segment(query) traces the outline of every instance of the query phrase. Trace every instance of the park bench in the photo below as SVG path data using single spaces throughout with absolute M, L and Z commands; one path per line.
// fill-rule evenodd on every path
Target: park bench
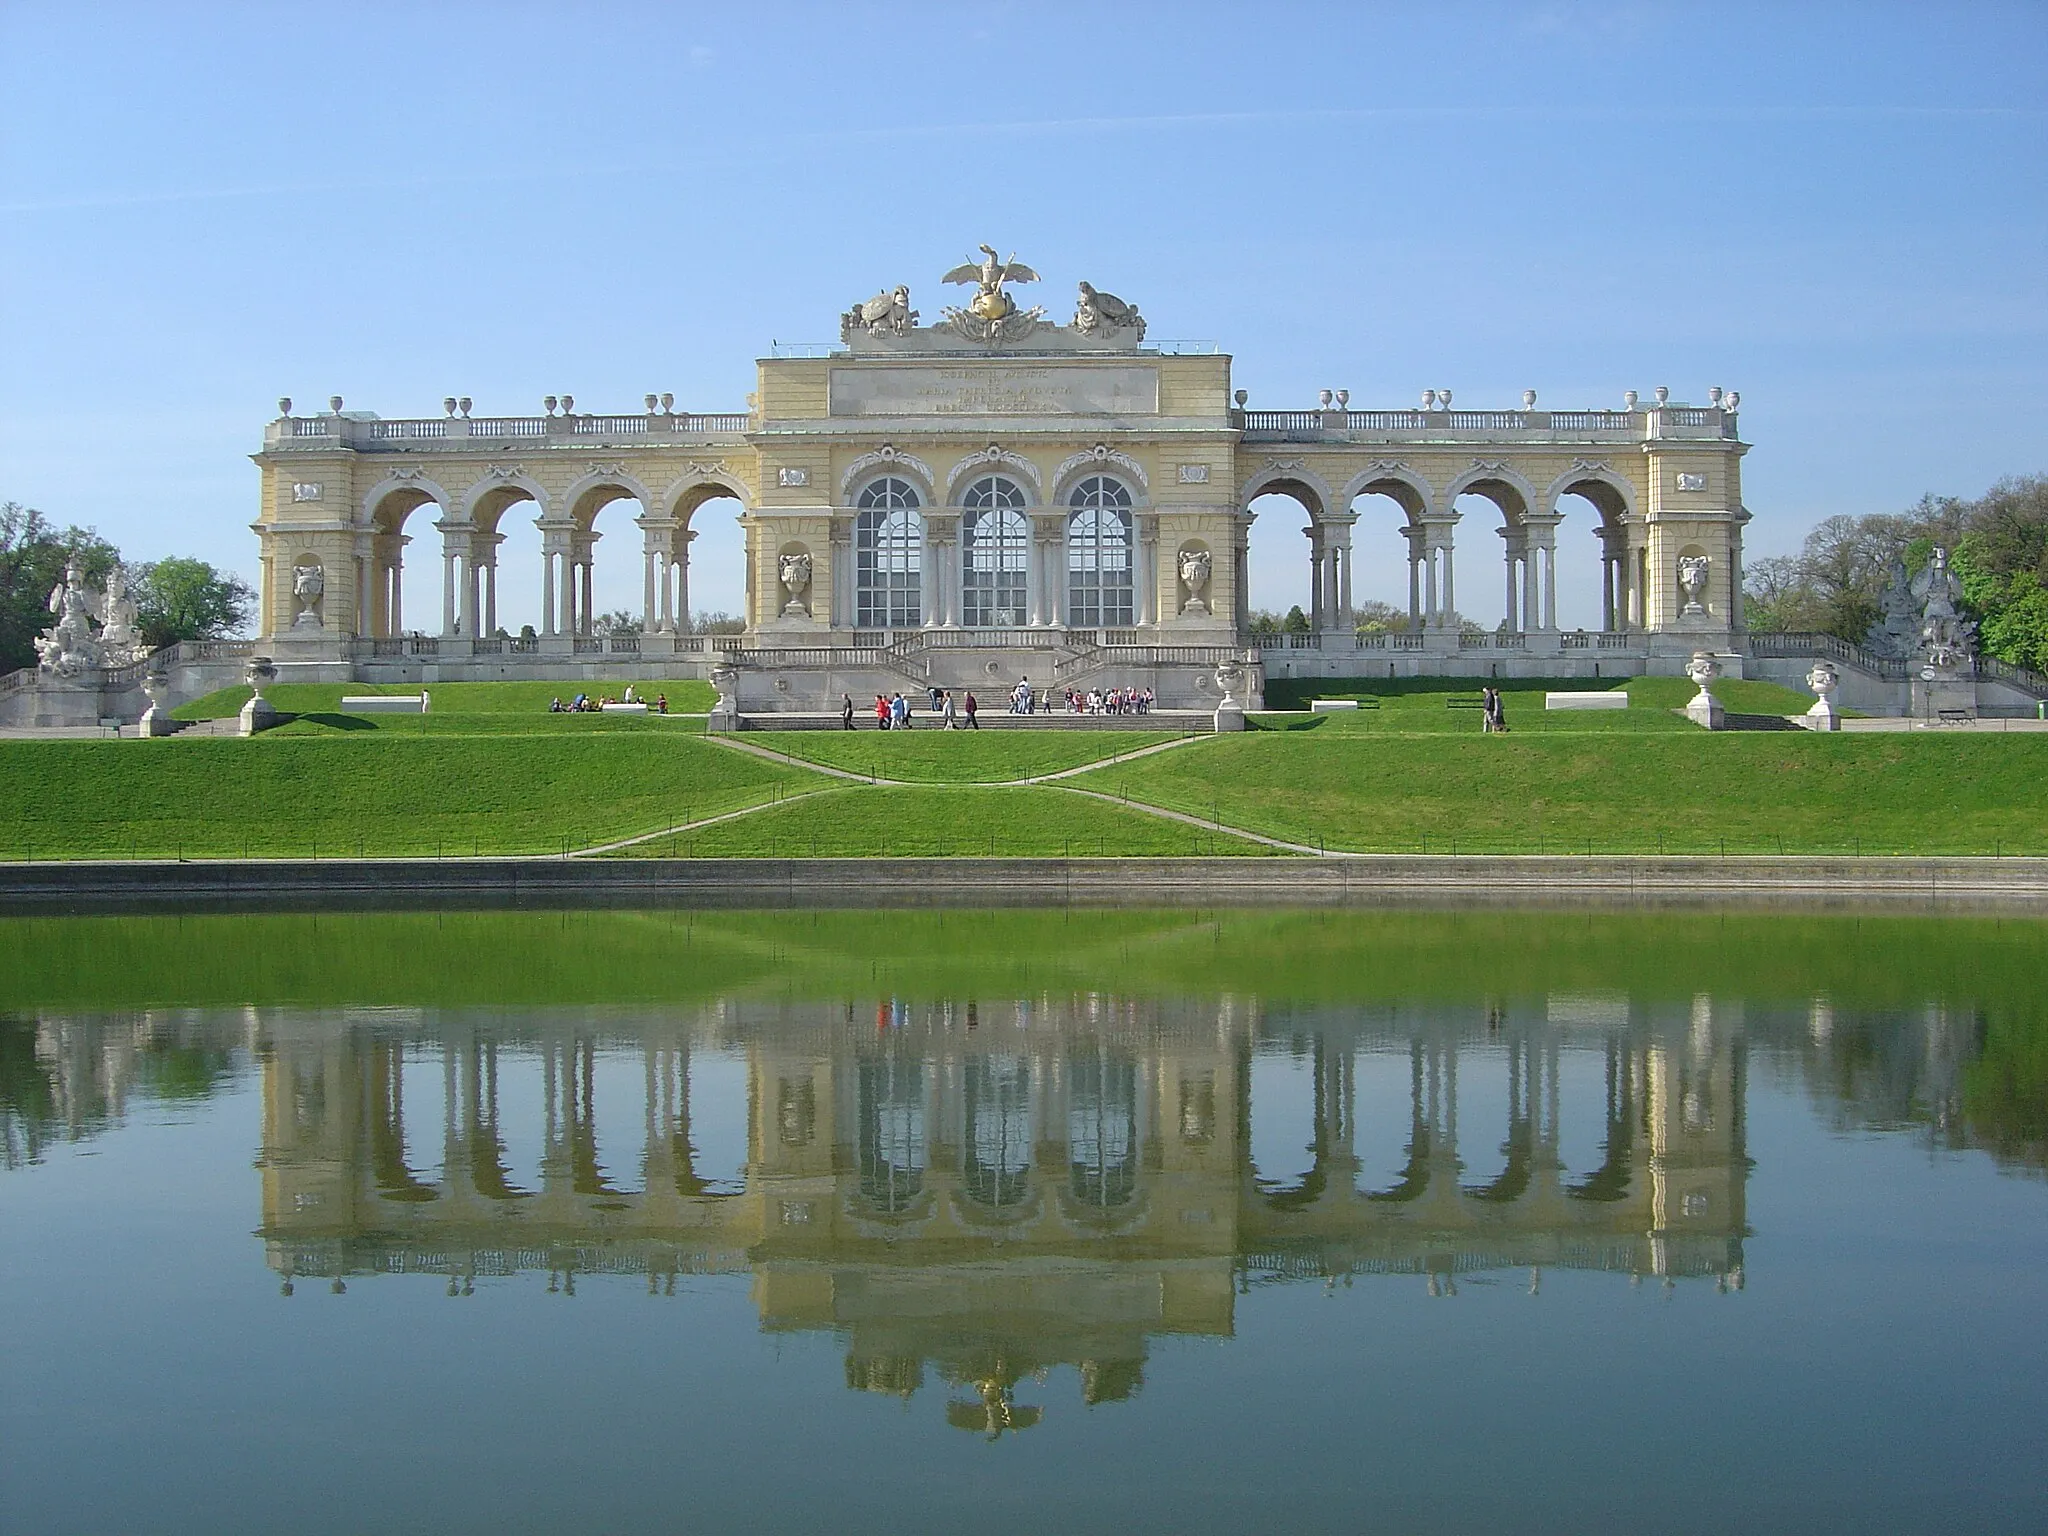
M 1454 694 L 1446 697 L 1445 704 L 1448 710 L 1482 710 L 1485 706 L 1484 696 L 1477 694 Z
M 1356 699 L 1313 699 L 1310 706 L 1311 713 L 1324 713 L 1363 710 L 1376 710 L 1380 708 L 1379 698 L 1369 696 Z
M 609 702 L 600 704 L 600 712 L 611 713 L 633 713 L 644 714 L 649 712 L 650 706 L 644 702 L 635 702 L 631 703 Z
M 1963 709 L 1942 709 L 1937 711 L 1938 723 L 1942 725 L 1963 725 L 1969 723 L 1972 717 L 1971 712 Z

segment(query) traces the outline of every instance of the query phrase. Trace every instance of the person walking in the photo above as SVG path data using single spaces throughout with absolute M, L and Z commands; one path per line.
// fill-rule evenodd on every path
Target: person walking
M 849 694 L 843 694 L 841 714 L 843 729 L 850 731 L 854 729 L 854 708 Z
M 953 730 L 958 728 L 956 703 L 950 691 L 946 690 L 941 693 L 941 712 L 944 730 Z
M 890 707 L 891 729 L 905 730 L 910 728 L 910 709 L 908 701 L 900 691 L 891 696 Z
M 1484 733 L 1504 733 L 1508 730 L 1505 723 L 1504 708 L 1501 694 L 1495 687 L 1487 686 L 1483 691 L 1483 714 L 1482 727 Z
M 966 721 L 969 728 L 978 729 L 978 703 L 975 694 L 971 690 L 965 693 L 964 706 Z
M 875 705 L 876 726 L 877 730 L 886 730 L 890 728 L 891 718 L 891 709 L 888 699 L 882 694 L 877 693 Z

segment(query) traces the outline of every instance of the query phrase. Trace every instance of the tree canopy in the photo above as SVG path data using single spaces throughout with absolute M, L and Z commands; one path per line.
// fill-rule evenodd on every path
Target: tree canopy
M 0 673 L 35 664 L 34 639 L 53 622 L 48 599 L 73 563 L 87 580 L 102 587 L 113 568 L 123 564 L 119 549 L 90 528 L 57 527 L 41 511 L 9 501 L 0 505 Z M 144 640 L 152 649 L 181 640 L 219 638 L 241 632 L 253 614 L 255 595 L 246 582 L 201 560 L 177 557 L 123 566 Z
M 1819 631 L 1860 645 L 1881 616 L 1883 590 L 1895 560 L 1914 571 L 1924 565 L 1936 544 L 1951 550 L 1970 616 L 1978 621 L 1983 651 L 2015 664 L 2048 671 L 2048 474 L 2004 478 L 1974 501 L 1929 494 L 1903 513 L 1826 518 L 1809 533 L 1799 555 L 1759 559 L 1744 570 L 1744 598 L 1751 631 Z

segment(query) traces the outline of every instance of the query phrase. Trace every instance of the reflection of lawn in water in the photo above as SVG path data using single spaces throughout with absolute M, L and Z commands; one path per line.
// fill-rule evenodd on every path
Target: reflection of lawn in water
M 1799 852 L 2048 853 L 2048 737 L 2030 735 L 1744 733 L 1591 731 L 1513 732 L 1505 737 L 1398 733 L 1369 715 L 1361 720 L 1334 718 L 1316 729 L 1225 737 L 1087 774 L 1074 782 L 1283 839 L 1355 851 L 1692 852 Z
M 31 741 L 0 743 L 0 802 L 12 810 L 0 823 L 0 858 L 376 855 L 547 852 L 640 833 L 771 799 L 818 776 L 710 744 L 700 737 L 651 727 L 637 730 L 470 737 L 380 733 L 152 741 Z
M 1168 733 L 1140 730 L 1050 730 L 1014 729 L 950 731 L 917 727 L 907 731 L 878 731 L 870 728 L 863 732 L 749 732 L 743 739 L 750 744 L 820 764 L 875 777 L 929 783 L 1004 782 L 1058 772 L 1176 738 Z
M 1828 1001 L 1846 1028 L 1849 1012 L 1966 1001 L 2043 1034 L 2048 1021 L 2039 983 L 2048 919 L 1620 911 L 1405 911 L 1222 909 L 1200 911 L 1061 907 L 994 910 L 554 911 L 209 914 L 0 918 L 0 991 L 13 1007 L 135 1007 L 250 1003 L 448 1005 L 632 1002 L 760 993 L 811 999 L 1065 996 L 1088 991 L 1135 997 L 1215 997 L 1226 992 L 1278 1002 L 1404 998 L 1478 1002 L 1505 997 L 1628 998 L 1684 1016 L 1696 994 Z
M 1211 829 L 1196 828 L 1055 788 L 881 787 L 844 786 L 733 820 L 633 845 L 622 853 L 642 857 L 991 857 L 1172 856 L 1264 854 L 1274 850 Z

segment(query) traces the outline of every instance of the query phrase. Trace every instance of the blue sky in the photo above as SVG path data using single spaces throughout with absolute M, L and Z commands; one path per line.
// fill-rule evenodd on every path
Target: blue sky
M 444 394 L 473 395 L 479 412 L 528 412 L 565 390 L 586 410 L 630 409 L 651 389 L 698 410 L 739 409 L 770 341 L 829 339 L 847 302 L 901 281 L 933 312 L 940 272 L 985 239 L 1033 263 L 1059 298 L 1081 277 L 1143 305 L 1155 336 L 1218 340 L 1257 407 L 1308 406 L 1320 387 L 1348 387 L 1354 408 L 1413 404 L 1424 387 L 1453 388 L 1459 406 L 1618 405 L 1623 389 L 1742 390 L 1751 556 L 1789 551 L 1822 516 L 1901 508 L 1928 490 L 1974 495 L 1999 475 L 2048 469 L 2048 5 L 1094 5 L 94 5 L 5 0 L 0 17 L 0 495 L 100 529 L 136 558 L 183 552 L 253 571 L 254 451 L 278 394 L 399 416 L 437 413 Z M 1306 597 L 1298 517 L 1265 517 L 1255 532 L 1255 601 L 1280 606 Z M 1469 517 L 1461 532 L 1459 596 L 1482 622 L 1498 618 L 1497 542 Z M 638 536 L 618 509 L 599 557 L 600 607 L 638 605 Z M 710 525 L 695 546 L 698 605 L 737 607 L 736 532 Z M 1359 594 L 1406 599 L 1392 521 L 1360 528 Z M 1566 524 L 1559 572 L 1565 621 L 1593 623 L 1594 540 Z M 538 537 L 526 527 L 505 550 L 503 615 L 516 626 L 538 602 Z M 430 624 L 434 535 L 418 527 L 410 618 Z

